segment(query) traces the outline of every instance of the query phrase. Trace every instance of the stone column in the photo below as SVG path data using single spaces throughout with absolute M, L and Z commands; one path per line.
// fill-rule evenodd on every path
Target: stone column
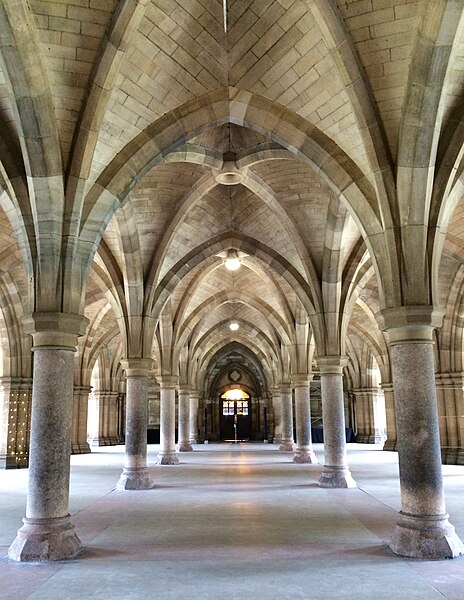
M 384 440 L 384 432 L 378 418 L 378 412 L 379 390 L 376 388 L 363 388 L 352 390 L 356 397 L 356 403 L 360 410 L 357 410 L 358 422 L 358 428 L 357 443 L 373 444 L 382 443 Z
M 365 395 L 364 390 L 360 389 L 353 389 L 352 392 L 354 399 L 356 410 L 356 439 L 357 443 L 366 443 L 368 436 L 367 432 L 368 424 L 366 399 Z
M 397 447 L 397 438 L 396 423 L 395 406 L 393 388 L 393 386 L 391 382 L 380 383 L 384 393 L 386 415 L 387 433 L 387 437 L 382 450 L 389 451 L 396 451 Z
M 282 401 L 281 392 L 280 388 L 274 388 L 271 393 L 272 393 L 272 402 L 274 417 L 274 431 L 273 444 L 278 444 L 279 446 L 282 442 Z
M 158 457 L 158 463 L 162 465 L 175 465 L 179 463 L 175 445 L 175 392 L 178 378 L 174 376 L 159 376 L 157 379 L 160 385 L 160 451 Z
M 199 440 L 198 437 L 198 413 L 199 401 L 198 392 L 190 389 L 189 408 L 189 439 L 192 444 L 197 444 Z
M 125 444 L 125 407 L 126 393 L 121 391 L 118 393 L 117 404 L 117 432 L 118 444 Z
M 118 434 L 118 399 L 119 393 L 115 391 L 111 391 L 107 393 L 106 404 L 107 402 L 107 409 L 106 413 L 107 417 L 106 434 L 107 441 L 108 445 L 117 445 L 119 441 Z
M 125 458 L 124 467 L 116 486 L 116 490 L 144 490 L 153 488 L 154 484 L 148 472 L 147 463 L 148 381 L 149 370 L 153 364 L 151 359 L 132 358 L 121 361 L 121 365 L 126 375 L 126 423 L 125 446 Z
M 9 558 L 18 561 L 40 561 L 59 560 L 75 556 L 81 548 L 81 543 L 76 534 L 68 512 L 73 393 L 74 354 L 77 347 L 77 338 L 84 333 L 88 320 L 79 315 L 58 313 L 35 313 L 26 323 L 27 331 L 32 334 L 34 358 L 29 476 L 26 512 L 23 524 L 9 550 Z
M 190 429 L 189 431 L 190 419 L 190 408 L 189 404 L 190 398 L 190 389 L 180 388 L 178 392 L 178 446 L 179 452 L 189 452 L 193 450 L 189 437 Z
M 463 373 L 459 372 L 441 373 L 435 375 L 436 380 L 438 413 L 442 460 L 443 464 L 456 464 L 460 465 L 464 464 L 464 420 L 463 401 L 464 397 L 463 392 Z
M 281 444 L 278 450 L 285 451 L 293 451 L 293 421 L 292 398 L 292 389 L 290 384 L 281 384 L 281 408 L 282 430 Z
M 310 382 L 313 376 L 305 375 L 297 375 L 293 376 L 293 380 L 295 393 L 295 409 L 296 431 L 296 442 L 293 462 L 298 463 L 306 463 L 315 464 L 318 462 L 312 446 L 311 431 L 310 391 Z
M 325 462 L 322 474 L 319 480 L 319 486 L 327 488 L 351 488 L 356 487 L 356 483 L 351 474 L 347 462 L 345 422 L 342 373 L 347 359 L 339 356 L 320 356 L 317 361 L 320 370 L 323 420 Z
M 91 452 L 87 439 L 87 423 L 89 392 L 91 392 L 91 386 L 74 386 L 73 393 L 72 435 L 71 446 L 71 454 L 82 454 Z
M 382 312 L 380 320 L 382 327 L 388 333 L 395 400 L 397 427 L 397 445 L 398 449 L 402 507 L 395 531 L 390 543 L 391 549 L 397 554 L 410 557 L 430 559 L 452 558 L 464 553 L 464 546 L 449 521 L 445 506 L 443 487 L 434 368 L 433 345 L 433 328 L 440 326 L 443 313 L 426 306 L 393 308 Z
M 91 446 L 103 446 L 107 445 L 105 435 L 105 413 L 106 391 L 100 390 L 94 390 L 91 395 L 91 409 L 96 417 L 93 424 L 93 430 L 89 432 L 89 439 Z

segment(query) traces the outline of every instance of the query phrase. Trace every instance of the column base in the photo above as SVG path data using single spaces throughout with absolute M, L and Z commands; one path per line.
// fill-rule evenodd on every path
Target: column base
M 189 441 L 190 441 L 191 444 L 197 444 L 199 443 L 198 438 L 199 437 L 190 437 Z
M 279 448 L 280 451 L 287 451 L 292 452 L 293 450 L 293 445 L 294 447 L 293 441 L 286 441 L 282 440 L 280 445 Z
M 193 450 L 193 448 L 190 442 L 191 441 L 187 441 L 179 444 L 178 449 L 179 452 L 192 452 Z
M 312 449 L 300 449 L 296 448 L 295 453 L 293 458 L 293 462 L 300 464 L 318 464 L 317 457 Z
M 86 442 L 84 443 L 78 443 L 72 444 L 71 449 L 71 454 L 75 455 L 80 454 L 86 454 L 91 453 L 91 449 L 88 443 Z
M 20 562 L 52 561 L 72 558 L 76 556 L 82 548 L 82 544 L 75 532 L 74 526 L 70 520 L 70 515 L 61 518 L 39 519 L 23 518 L 24 525 L 18 530 L 16 538 L 9 549 L 8 555 L 10 559 Z
M 157 463 L 160 465 L 175 465 L 179 464 L 179 460 L 176 453 L 170 453 L 168 454 L 159 454 L 157 458 Z
M 356 488 L 357 484 L 353 478 L 348 467 L 329 466 L 325 465 L 321 476 L 318 483 L 321 488 Z
M 464 465 L 464 452 L 462 447 L 441 447 L 442 464 L 459 465 Z
M 397 447 L 397 440 L 392 440 L 387 439 L 384 444 L 383 449 L 385 451 L 396 451 Z
M 272 443 L 278 445 L 280 445 L 282 441 L 280 437 L 274 437 Z
M 142 467 L 140 468 L 124 468 L 116 485 L 116 490 L 145 490 L 154 488 L 154 483 L 150 476 L 147 467 Z
M 447 514 L 434 516 L 418 516 L 410 515 L 400 512 L 400 518 L 390 543 L 390 548 L 398 555 L 415 558 L 428 559 L 436 559 L 453 558 L 464 555 L 464 545 L 456 533 L 454 526 L 449 523 Z

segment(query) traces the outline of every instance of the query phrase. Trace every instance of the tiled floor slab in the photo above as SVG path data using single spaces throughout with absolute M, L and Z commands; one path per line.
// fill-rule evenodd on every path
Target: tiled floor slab
M 213 599 L 299 598 L 319 600 L 339 598 L 384 599 L 440 599 L 456 600 L 464 598 L 464 560 L 428 562 L 407 560 L 393 555 L 387 545 L 400 506 L 397 454 L 382 452 L 371 446 L 349 445 L 349 459 L 359 490 L 328 490 L 317 487 L 321 465 L 294 465 L 292 455 L 264 445 L 198 445 L 195 452 L 182 454 L 179 466 L 154 466 L 157 448 L 150 446 L 149 461 L 156 488 L 138 492 L 118 492 L 114 490 L 123 462 L 123 447 L 104 448 L 90 455 L 72 457 L 70 511 L 85 550 L 73 561 L 39 565 L 20 565 L 11 562 L 4 556 L 24 513 L 27 474 L 23 471 L 0 472 L 0 522 L 0 600 L 124 599 L 152 597 L 163 599 Z M 464 467 L 444 467 L 448 507 L 459 534 L 464 538 L 464 524 L 461 513 Z M 323 464 L 322 446 L 315 447 Z

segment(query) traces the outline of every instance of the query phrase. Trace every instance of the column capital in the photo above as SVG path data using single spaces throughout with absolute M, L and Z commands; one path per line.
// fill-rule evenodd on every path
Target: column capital
M 391 382 L 381 382 L 380 385 L 381 389 L 385 392 L 393 392 L 393 383 Z
M 309 387 L 310 384 L 313 378 L 313 374 L 303 373 L 305 374 L 299 374 L 297 373 L 292 375 L 291 380 L 292 378 L 292 384 L 294 388 L 299 387 Z
M 71 313 L 48 312 L 46 313 L 33 313 L 25 318 L 23 321 L 25 332 L 31 335 L 33 339 L 33 349 L 50 347 L 76 350 L 78 337 L 84 335 L 89 321 L 85 316 Z
M 195 389 L 189 388 L 189 394 L 190 398 L 197 399 L 199 399 L 199 392 Z
M 435 379 L 437 388 L 444 389 L 462 389 L 464 381 L 464 372 L 449 372 L 447 373 L 435 373 Z
M 178 376 L 166 375 L 157 375 L 156 378 L 160 386 L 160 389 L 176 389 L 178 385 Z
M 148 377 L 149 370 L 153 367 L 153 360 L 145 358 L 128 358 L 126 359 L 122 359 L 120 362 L 122 368 L 125 372 L 126 378 L 137 377 Z
M 284 382 L 280 384 L 280 393 L 283 394 L 291 394 L 292 390 L 292 386 L 291 382 Z
M 73 393 L 76 394 L 88 394 L 92 391 L 92 387 L 91 386 L 83 385 L 74 385 L 73 389 Z
M 321 375 L 336 374 L 342 374 L 344 368 L 348 362 L 348 358 L 345 356 L 329 355 L 324 356 L 317 356 L 317 364 L 319 368 Z
M 443 317 L 445 311 L 432 306 L 404 306 L 385 309 L 377 313 L 376 317 L 380 328 L 387 333 L 390 345 L 403 342 L 433 342 L 433 329 L 441 327 Z
M 185 385 L 179 385 L 178 387 L 178 391 L 179 395 L 186 395 L 190 397 L 191 394 L 190 387 Z

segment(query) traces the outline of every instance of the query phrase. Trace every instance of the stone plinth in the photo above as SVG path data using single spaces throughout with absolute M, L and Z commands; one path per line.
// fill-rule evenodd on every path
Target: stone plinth
M 47 519 L 23 519 L 24 524 L 18 532 L 15 540 L 10 547 L 8 554 L 9 558 L 21 562 L 36 562 L 60 560 L 73 558 L 80 552 L 82 545 L 75 531 L 74 525 L 71 523 L 69 515 L 62 517 Z

